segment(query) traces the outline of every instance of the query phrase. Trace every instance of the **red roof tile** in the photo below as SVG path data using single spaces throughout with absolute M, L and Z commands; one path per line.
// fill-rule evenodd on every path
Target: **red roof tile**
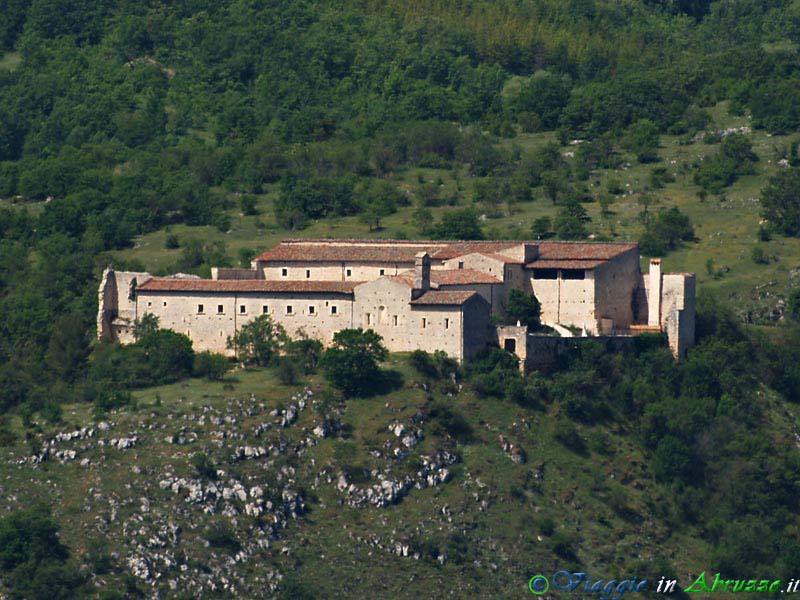
M 226 280 L 192 279 L 152 278 L 137 287 L 137 291 L 150 292 L 225 292 L 236 293 L 259 292 L 294 293 L 327 293 L 352 294 L 354 288 L 361 282 L 323 281 L 283 281 L 261 280 Z
M 473 297 L 477 295 L 477 292 L 470 290 L 448 291 L 432 290 L 426 292 L 416 299 L 411 301 L 411 305 L 459 305 L 463 304 Z
M 399 263 L 413 263 L 417 252 L 427 251 L 435 261 L 441 261 L 473 253 L 495 255 L 499 251 L 525 243 L 539 246 L 540 259 L 559 260 L 593 259 L 606 260 L 637 247 L 636 243 L 608 242 L 552 242 L 530 241 L 454 241 L 412 240 L 380 240 L 288 239 L 263 253 L 256 260 L 263 261 L 294 262 L 368 262 L 392 264 Z M 517 262 L 512 258 L 502 256 L 492 257 L 507 262 Z
M 445 285 L 491 284 L 501 284 L 499 279 L 479 270 L 469 269 L 440 270 L 436 269 L 431 271 L 430 277 L 432 284 Z
M 585 260 L 589 259 L 608 260 L 618 255 L 638 247 L 637 243 L 611 242 L 538 242 L 539 248 L 539 260 Z

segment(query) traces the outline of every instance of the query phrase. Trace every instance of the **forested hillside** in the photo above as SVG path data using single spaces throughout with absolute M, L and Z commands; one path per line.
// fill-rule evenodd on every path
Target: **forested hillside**
M 192 373 L 192 350 L 184 348 L 179 369 L 144 340 L 125 354 L 93 342 L 99 277 L 104 266 L 208 274 L 209 267 L 243 264 L 281 237 L 306 236 L 635 240 L 647 256 L 666 255 L 666 269 L 698 272 L 701 296 L 717 298 L 700 312 L 700 345 L 688 362 L 675 366 L 657 349 L 639 347 L 627 363 L 618 357 L 578 355 L 551 373 L 502 386 L 514 378 L 496 358 L 462 375 L 466 392 L 426 380 L 434 391 L 424 394 L 406 363 L 406 388 L 389 399 L 410 415 L 433 410 L 431 438 L 464 455 L 466 476 L 456 468 L 458 485 L 473 485 L 468 471 L 494 470 L 480 448 L 496 438 L 460 439 L 457 429 L 507 431 L 511 414 L 548 423 L 545 438 L 519 433 L 524 443 L 540 448 L 558 442 L 547 460 L 566 469 L 620 469 L 626 454 L 641 460 L 642 487 L 626 502 L 626 488 L 578 475 L 594 492 L 581 497 L 618 534 L 635 527 L 651 536 L 643 550 L 589 552 L 602 530 L 551 541 L 553 523 L 566 514 L 548 510 L 531 534 L 547 539 L 545 551 L 531 539 L 515 540 L 543 560 L 610 566 L 655 558 L 683 574 L 696 567 L 675 555 L 685 541 L 696 560 L 716 544 L 715 562 L 737 575 L 778 563 L 787 579 L 799 569 L 796 481 L 798 424 L 792 403 L 800 402 L 800 53 L 800 3 L 787 0 L 318 0 L 138 2 L 103 0 L 0 0 L 0 443 L 17 458 L 42 451 L 37 445 L 62 424 L 130 405 L 129 384 L 164 384 Z M 481 517 L 471 505 L 459 530 L 440 535 L 427 549 L 426 573 L 470 576 L 461 590 L 517 591 L 503 582 L 484 587 L 484 568 L 497 548 L 466 549 L 487 537 L 468 532 Z M 522 512 L 542 503 L 542 487 L 520 469 L 485 494 L 502 504 L 515 500 Z M 159 427 L 174 414 L 145 390 L 137 399 L 152 404 L 152 417 L 120 412 L 119 422 Z M 369 463 L 365 440 L 329 463 L 331 472 Z M 69 509 L 67 545 L 83 560 L 92 552 L 72 542 L 82 520 L 78 499 Z M 379 419 L 358 405 L 349 418 L 357 439 L 370 436 L 358 426 Z M 2 557 L 6 583 L 11 564 L 20 583 L 32 579 L 23 559 Z M 30 481 L 30 493 L 44 499 L 50 480 L 45 470 Z M 46 536 L 55 536 L 53 523 L 39 513 L 25 516 Z M 341 539 L 311 527 L 322 551 Z M 53 476 L 66 491 L 79 476 L 66 469 Z M 199 407 L 206 384 L 192 382 L 188 394 Z M 311 510 L 336 497 L 308 492 Z M 460 558 L 440 571 L 435 563 L 439 552 Z M 49 559 L 65 562 L 68 550 L 52 543 Z M 65 590 L 76 589 L 91 577 L 70 581 L 62 564 Z M 300 567 L 293 557 L 276 558 L 284 572 Z M 268 388 L 277 375 L 268 370 L 255 378 Z M 2 521 L 0 536 L 11 535 L 18 522 Z M 524 567 L 517 563 L 501 572 L 508 578 Z M 327 515 L 347 525 L 349 513 Z M 443 412 L 438 402 L 452 403 L 454 414 Z

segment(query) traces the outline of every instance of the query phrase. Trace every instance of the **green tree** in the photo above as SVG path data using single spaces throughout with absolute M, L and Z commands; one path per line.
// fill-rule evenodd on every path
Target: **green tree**
M 434 237 L 441 239 L 464 240 L 480 240 L 484 239 L 484 235 L 481 229 L 477 213 L 472 208 L 465 208 L 465 209 L 450 211 L 443 215 L 441 221 L 434 226 L 431 232 Z
M 767 185 L 761 192 L 761 201 L 763 216 L 768 219 L 775 229 L 789 236 L 800 236 L 800 169 L 794 168 L 787 168 L 780 171 L 768 181 Z
M 214 381 L 220 381 L 231 368 L 231 361 L 224 355 L 207 351 L 196 353 L 194 360 L 193 371 L 195 376 L 200 377 L 205 377 L 209 380 Z
M 513 321 L 519 321 L 521 324 L 529 326 L 532 330 L 540 327 L 541 305 L 535 295 L 527 293 L 517 289 L 513 289 L 509 291 L 506 302 L 506 312 Z
M 659 136 L 659 127 L 649 119 L 642 119 L 632 124 L 626 131 L 623 142 L 625 148 L 636 155 L 637 159 L 640 163 L 646 163 L 658 160 L 658 150 L 660 141 Z
M 334 335 L 332 346 L 326 350 L 320 361 L 320 366 L 325 376 L 333 386 L 339 389 L 347 396 L 367 395 L 379 382 L 381 375 L 379 364 L 388 357 L 388 351 L 382 343 L 382 337 L 372 330 L 358 329 L 343 329 Z
M 270 315 L 260 315 L 243 326 L 233 337 L 228 338 L 227 347 L 235 351 L 238 360 L 247 365 L 267 366 L 273 363 L 288 340 L 284 328 L 279 324 L 274 322 Z

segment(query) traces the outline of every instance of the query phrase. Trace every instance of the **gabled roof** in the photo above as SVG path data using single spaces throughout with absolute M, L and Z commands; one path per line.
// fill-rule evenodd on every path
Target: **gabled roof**
M 432 284 L 443 285 L 493 284 L 498 284 L 503 283 L 499 279 L 491 275 L 481 271 L 473 269 L 454 269 L 442 270 L 436 269 L 431 271 L 430 278 Z
M 228 280 L 152 278 L 137 287 L 137 292 L 218 292 L 241 293 L 254 292 L 295 293 L 323 293 L 352 294 L 354 289 L 360 282 L 296 280 L 279 281 L 263 280 Z
M 461 305 L 465 303 L 473 297 L 478 295 L 476 291 L 470 290 L 446 291 L 436 290 L 431 290 L 426 292 L 416 299 L 411 301 L 411 305 Z
M 442 261 L 474 253 L 480 253 L 505 262 L 519 262 L 511 257 L 499 255 L 500 251 L 523 244 L 537 245 L 539 249 L 539 260 L 607 260 L 637 247 L 636 243 L 610 242 L 562 242 L 510 240 L 500 241 L 385 240 L 345 239 L 287 239 L 258 256 L 256 260 L 264 262 L 293 262 L 310 263 L 317 262 L 372 263 L 395 264 L 400 263 L 413 264 L 417 252 L 427 252 L 434 261 Z

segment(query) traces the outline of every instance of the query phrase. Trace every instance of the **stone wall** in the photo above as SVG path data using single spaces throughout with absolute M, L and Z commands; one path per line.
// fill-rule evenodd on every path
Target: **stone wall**
M 583 280 L 562 279 L 562 270 L 559 270 L 557 279 L 535 279 L 532 272 L 529 276 L 529 286 L 542 306 L 541 321 L 545 324 L 559 324 L 583 327 L 590 333 L 598 333 L 598 326 L 595 308 L 595 290 L 594 271 L 587 269 Z
M 464 353 L 462 342 L 464 331 L 464 322 L 460 306 L 438 305 L 411 305 L 412 289 L 404 283 L 386 278 L 382 278 L 359 286 L 355 289 L 354 319 L 355 327 L 369 328 L 381 335 L 387 348 L 392 351 L 412 351 L 418 349 L 430 352 L 441 350 L 462 361 Z M 484 320 L 488 320 L 488 308 L 487 315 Z
M 613 329 L 628 329 L 635 321 L 633 311 L 633 303 L 640 276 L 639 254 L 637 249 L 633 249 L 617 256 L 594 269 L 595 292 L 594 296 L 596 321 L 603 319 L 610 319 L 613 323 Z
M 250 280 L 263 279 L 263 272 L 256 270 L 258 269 L 235 268 L 213 267 L 211 269 L 211 278 L 214 280 Z
M 258 264 L 260 272 L 265 280 L 308 280 L 331 281 L 371 281 L 385 275 L 396 275 L 403 271 L 414 268 L 414 262 L 382 263 L 317 262 L 306 265 L 295 262 L 270 262 L 266 263 L 262 262 Z
M 136 292 L 138 285 L 152 278 L 151 274 L 144 272 L 115 271 L 107 267 L 104 271 L 99 288 L 98 299 L 97 332 L 99 340 L 116 341 L 128 343 L 133 341 L 132 332 L 133 323 L 138 317 L 136 302 Z
M 280 323 L 291 337 L 297 337 L 301 329 L 309 336 L 329 345 L 335 332 L 353 326 L 352 296 L 332 293 L 278 293 L 250 292 L 243 294 L 217 292 L 213 293 L 155 292 L 141 291 L 138 295 L 139 314 L 150 313 L 158 316 L 160 326 L 186 335 L 192 339 L 194 347 L 197 351 L 208 350 L 229 355 L 233 352 L 227 349 L 227 339 L 232 336 L 244 325 L 261 314 L 270 314 L 275 322 Z

